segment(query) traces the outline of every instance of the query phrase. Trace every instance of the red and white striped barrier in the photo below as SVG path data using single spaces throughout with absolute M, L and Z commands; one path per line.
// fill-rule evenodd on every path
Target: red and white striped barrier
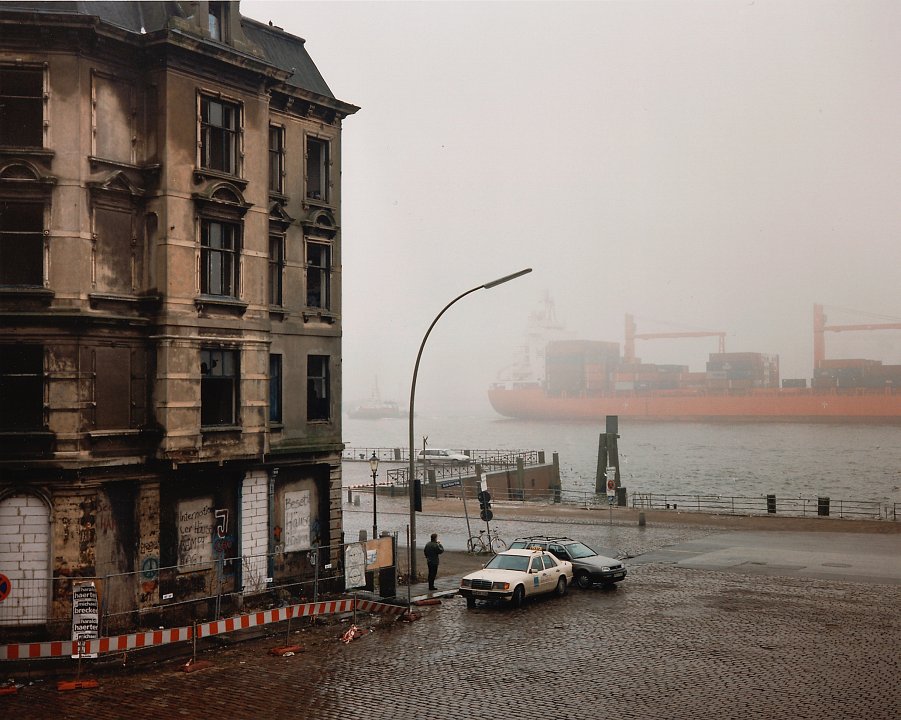
M 300 604 L 264 611 L 240 615 L 225 619 L 196 625 L 197 637 L 201 638 L 296 618 L 344 613 L 353 611 L 401 614 L 407 610 L 403 607 L 369 600 L 351 599 Z M 81 641 L 81 652 L 85 654 L 104 654 L 158 646 L 192 639 L 194 627 L 183 627 Z M 0 661 L 73 656 L 79 652 L 79 641 L 52 641 L 48 642 L 0 645 Z

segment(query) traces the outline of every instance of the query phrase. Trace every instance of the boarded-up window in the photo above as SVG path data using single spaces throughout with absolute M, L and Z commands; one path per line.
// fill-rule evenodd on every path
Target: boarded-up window
M 132 87 L 129 83 L 96 74 L 93 79 L 94 83 L 94 123 L 95 129 L 94 155 L 100 158 L 126 163 L 135 163 L 133 139 L 136 135 L 135 122 L 135 112 Z
M 100 291 L 116 293 L 131 293 L 134 289 L 134 280 L 139 253 L 134 235 L 133 216 L 131 209 L 96 207 L 94 211 L 94 225 L 95 233 L 94 260 L 95 288 Z
M 128 348 L 102 347 L 95 349 L 95 361 L 96 365 L 94 390 L 95 412 L 95 426 L 99 429 L 129 428 L 131 424 L 131 353 Z

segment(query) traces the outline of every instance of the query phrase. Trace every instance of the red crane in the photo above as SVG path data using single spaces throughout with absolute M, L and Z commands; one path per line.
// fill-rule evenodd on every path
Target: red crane
M 825 332 L 859 331 L 868 330 L 901 330 L 901 323 L 897 322 L 889 323 L 867 323 L 859 324 L 827 325 L 823 305 L 815 303 L 814 308 L 814 368 L 819 369 L 826 358 L 825 343 Z
M 624 361 L 627 363 L 635 361 L 635 339 L 649 339 L 695 337 L 718 337 L 718 353 L 725 353 L 725 332 L 717 331 L 692 331 L 648 333 L 637 333 L 633 315 L 627 314 L 625 318 L 625 334 Z

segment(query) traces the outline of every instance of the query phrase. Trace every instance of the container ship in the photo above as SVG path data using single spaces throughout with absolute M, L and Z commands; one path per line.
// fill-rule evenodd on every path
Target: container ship
M 660 421 L 858 422 L 901 425 L 901 366 L 863 359 L 826 359 L 825 333 L 856 330 L 901 330 L 901 323 L 829 325 L 821 305 L 814 305 L 814 371 L 809 383 L 807 379 L 780 379 L 778 356 L 754 352 L 724 352 L 725 332 L 637 333 L 633 316 L 627 315 L 623 353 L 619 343 L 568 339 L 550 339 L 539 352 L 528 351 L 489 388 L 488 397 L 495 411 L 507 417 L 532 420 L 602 420 L 605 416 Z M 635 356 L 635 339 L 719 336 L 718 352 L 710 354 L 704 372 L 691 372 L 688 366 L 643 363 Z M 551 306 L 537 318 L 549 328 L 560 330 Z M 531 373 L 536 357 L 543 362 L 543 376 Z

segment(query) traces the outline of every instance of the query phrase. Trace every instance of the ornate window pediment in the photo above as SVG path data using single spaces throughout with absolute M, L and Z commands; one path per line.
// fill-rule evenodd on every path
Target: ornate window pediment
M 246 202 L 242 192 L 237 186 L 228 182 L 218 182 L 207 187 L 206 191 L 192 194 L 192 198 L 205 211 L 233 213 L 243 217 L 254 204 Z
M 338 228 L 333 212 L 329 209 L 323 208 L 315 208 L 302 223 L 304 229 L 307 234 L 313 234 L 332 239 L 337 234 Z
M 109 174 L 104 180 L 86 183 L 92 191 L 97 191 L 134 197 L 140 197 L 144 195 L 144 191 L 132 182 L 124 171 L 118 170 Z
M 7 187 L 14 187 L 19 189 L 34 188 L 40 188 L 49 193 L 50 186 L 55 185 L 57 181 L 56 177 L 42 174 L 34 164 L 19 159 L 0 164 L 0 183 Z

